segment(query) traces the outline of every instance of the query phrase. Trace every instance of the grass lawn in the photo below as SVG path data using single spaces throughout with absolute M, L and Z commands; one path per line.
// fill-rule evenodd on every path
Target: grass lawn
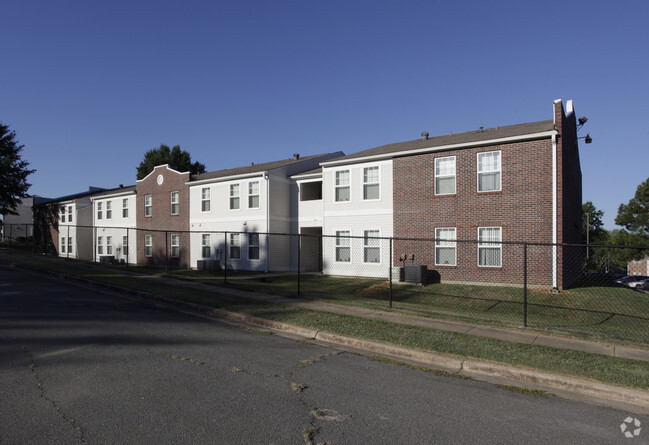
M 603 382 L 645 390 L 649 390 L 649 363 L 575 351 L 559 349 L 536 345 L 528 345 L 487 338 L 392 323 L 257 301 L 229 295 L 226 290 L 215 286 L 214 291 L 206 291 L 185 287 L 180 283 L 175 286 L 124 274 L 118 268 L 110 268 L 69 260 L 57 260 L 14 252 L 0 251 L 0 261 L 6 263 L 21 264 L 129 288 L 146 291 L 157 295 L 243 313 L 296 325 L 318 329 L 343 335 L 465 357 L 519 366 L 579 377 L 585 377 Z M 344 291 L 340 289 L 341 280 L 321 281 L 319 277 L 315 277 L 322 286 L 321 292 L 332 292 L 338 301 L 344 301 Z M 345 280 L 343 287 L 354 292 L 361 292 L 373 286 L 372 280 Z M 241 285 L 253 285 L 246 280 L 242 280 Z M 278 285 L 287 281 L 272 279 Z

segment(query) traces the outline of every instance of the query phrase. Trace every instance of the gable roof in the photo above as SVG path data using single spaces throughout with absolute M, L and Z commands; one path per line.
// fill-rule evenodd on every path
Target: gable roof
M 507 126 L 433 137 L 424 139 L 425 138 L 403 142 L 388 144 L 358 152 L 329 161 L 321 163 L 321 165 L 334 165 L 340 163 L 347 163 L 366 158 L 388 158 L 408 155 L 413 151 L 433 151 L 445 149 L 463 148 L 491 142 L 500 143 L 522 139 L 549 137 L 551 132 L 556 131 L 552 120 L 544 121 Z
M 288 165 L 297 163 L 332 154 L 328 153 L 326 154 L 322 154 L 309 156 L 269 162 L 257 164 L 252 164 L 249 166 L 227 169 L 199 174 L 191 176 L 191 181 L 197 181 L 243 175 L 249 174 L 260 173 L 271 170 L 287 166 Z

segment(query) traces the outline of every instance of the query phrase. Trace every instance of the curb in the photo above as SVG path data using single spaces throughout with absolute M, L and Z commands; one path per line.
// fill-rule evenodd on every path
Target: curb
M 498 381 L 512 381 L 535 388 L 543 387 L 563 392 L 570 398 L 582 396 L 597 404 L 622 409 L 632 407 L 644 414 L 649 414 L 649 392 L 611 385 L 595 381 L 535 370 L 494 363 L 459 358 L 454 356 L 350 337 L 311 328 L 302 327 L 253 316 L 243 313 L 229 311 L 155 295 L 144 291 L 139 291 L 54 272 L 50 272 L 26 266 L 17 267 L 50 275 L 67 282 L 75 282 L 96 289 L 127 294 L 177 307 L 183 307 L 210 316 L 228 320 L 234 322 L 268 329 L 282 334 L 321 342 L 330 345 L 359 350 L 363 352 L 390 356 L 403 360 L 407 360 L 478 380 L 491 382 Z

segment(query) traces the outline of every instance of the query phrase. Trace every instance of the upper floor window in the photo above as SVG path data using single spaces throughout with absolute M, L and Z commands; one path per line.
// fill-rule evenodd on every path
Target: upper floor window
M 67 222 L 66 221 L 66 210 L 65 206 L 61 206 L 60 209 L 60 221 L 63 223 Z
M 238 210 L 240 207 L 240 184 L 230 184 L 229 191 L 229 208 L 232 210 Z
M 68 222 L 70 222 L 70 224 L 73 220 L 73 206 L 69 205 L 71 206 L 68 206 Z
M 102 221 L 103 217 L 102 202 L 97 202 L 97 219 Z
M 112 217 L 112 202 L 110 201 L 106 201 L 106 219 L 111 219 Z
M 129 199 L 125 198 L 123 199 L 122 200 L 122 217 L 124 218 L 128 218 L 128 200 Z
M 435 233 L 435 264 L 439 265 L 456 266 L 456 228 L 436 228 Z
M 259 185 L 259 181 L 255 181 L 248 184 L 248 208 L 255 209 L 260 207 L 260 198 Z
M 206 187 L 201 189 L 201 211 L 204 212 L 209 212 L 211 209 L 211 189 L 208 187 Z
M 152 215 L 152 195 L 145 195 L 144 200 L 144 211 L 145 217 L 151 217 Z
M 174 215 L 178 215 L 179 213 L 179 192 L 177 191 L 172 191 L 170 195 L 171 207 L 171 214 Z
M 478 265 L 484 267 L 500 267 L 502 263 L 502 242 L 501 227 L 480 227 L 478 230 Z
M 435 160 L 435 195 L 456 194 L 456 159 L 454 155 L 449 157 L 437 158 Z
M 350 171 L 348 170 L 335 171 L 335 202 L 343 202 L 350 201 Z
M 478 192 L 493 191 L 501 191 L 501 151 L 494 151 L 492 152 L 478 153 Z
M 367 167 L 363 169 L 363 200 L 375 200 L 380 198 L 380 183 L 379 166 L 373 167 Z

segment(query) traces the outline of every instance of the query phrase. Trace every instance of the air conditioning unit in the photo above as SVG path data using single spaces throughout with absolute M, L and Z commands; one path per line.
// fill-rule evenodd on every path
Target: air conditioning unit
M 405 282 L 412 283 L 417 283 L 424 284 L 427 274 L 427 265 L 405 265 Z

